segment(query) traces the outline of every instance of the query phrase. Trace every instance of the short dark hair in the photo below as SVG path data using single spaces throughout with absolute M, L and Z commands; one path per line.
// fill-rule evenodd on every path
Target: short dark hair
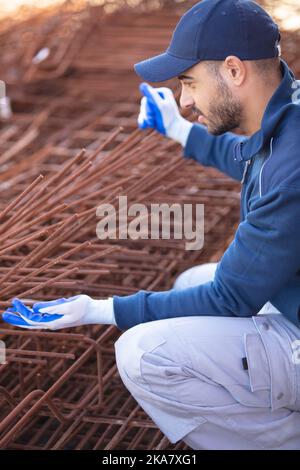
M 253 61 L 254 66 L 259 75 L 263 75 L 267 77 L 275 76 L 276 75 L 281 73 L 280 59 L 281 58 L 277 57 L 276 58 L 257 60 Z
M 274 58 L 266 59 L 252 60 L 253 65 L 256 71 L 260 76 L 264 77 L 269 80 L 276 75 L 280 75 L 281 73 L 280 61 L 280 57 L 276 57 Z M 213 75 L 217 77 L 220 75 L 219 69 L 223 61 L 205 61 L 206 66 L 208 71 Z

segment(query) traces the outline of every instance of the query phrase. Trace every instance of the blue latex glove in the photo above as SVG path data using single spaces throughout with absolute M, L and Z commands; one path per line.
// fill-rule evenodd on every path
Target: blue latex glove
M 64 298 L 52 301 L 46 302 L 35 303 L 32 309 L 26 306 L 18 299 L 13 299 L 11 308 L 9 308 L 4 312 L 2 317 L 5 322 L 24 328 L 37 329 L 48 329 L 55 330 L 68 327 L 73 327 L 88 324 L 116 324 L 114 315 L 113 304 L 113 299 L 97 300 L 93 299 L 86 295 L 80 295 L 66 299 Z
M 33 326 L 28 323 L 27 318 L 32 317 L 35 315 L 33 311 L 20 302 L 18 299 L 14 299 L 12 303 L 13 305 L 17 305 L 17 307 L 14 306 L 7 309 L 2 315 L 2 319 L 6 322 L 16 326 L 23 327 L 21 328 L 39 329 L 42 327 L 38 326 Z M 42 315 L 39 313 L 40 321 Z
M 182 117 L 179 111 L 175 98 L 171 89 L 165 87 L 155 88 L 146 83 L 142 83 L 140 86 L 140 92 L 144 95 L 141 101 L 140 112 L 138 118 L 138 124 L 141 129 L 153 128 L 163 135 L 164 135 L 180 143 L 184 147 L 186 143 L 189 133 L 193 124 Z

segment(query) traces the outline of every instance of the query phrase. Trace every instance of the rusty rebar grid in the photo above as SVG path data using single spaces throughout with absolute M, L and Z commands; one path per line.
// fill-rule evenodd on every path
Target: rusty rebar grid
M 192 265 L 219 260 L 232 238 L 239 216 L 239 186 L 212 168 L 204 168 L 182 158 L 181 146 L 150 131 L 138 131 L 136 122 L 139 106 L 138 78 L 132 72 L 132 63 L 158 53 L 167 46 L 171 31 L 188 4 L 158 10 L 125 8 L 121 13 L 106 14 L 101 6 L 73 13 L 64 9 L 13 25 L 0 24 L 0 67 L 2 78 L 7 82 L 13 113 L 11 120 L 0 123 L 0 310 L 10 305 L 12 297 L 17 296 L 29 303 L 83 293 L 102 299 L 112 294 L 127 295 L 142 289 L 161 290 L 171 288 L 176 275 Z M 153 449 L 186 448 L 182 441 L 173 447 L 129 394 L 122 383 L 117 370 L 113 345 L 121 333 L 113 326 L 89 326 L 56 332 L 24 331 L 0 323 L 0 337 L 7 346 L 7 363 L 0 366 L 0 449 Z M 177 240 L 98 240 L 95 230 L 97 221 L 96 207 L 105 201 L 115 204 L 119 195 L 128 195 L 128 202 L 159 203 L 205 203 L 205 246 L 201 251 L 190 252 L 184 251 L 184 242 Z M 300 71 L 300 61 L 297 46 L 299 33 L 283 33 L 292 68 Z M 50 48 L 48 58 L 33 64 L 33 59 L 42 48 Z M 170 82 L 174 92 L 178 92 L 175 82 Z

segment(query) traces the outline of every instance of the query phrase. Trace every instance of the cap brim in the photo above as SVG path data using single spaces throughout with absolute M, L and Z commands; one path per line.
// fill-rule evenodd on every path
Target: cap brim
M 179 75 L 194 65 L 199 62 L 199 60 L 185 59 L 179 58 L 172 55 L 166 52 L 159 55 L 149 59 L 134 64 L 134 69 L 137 74 L 144 80 L 152 82 L 159 82 L 168 80 L 173 78 Z

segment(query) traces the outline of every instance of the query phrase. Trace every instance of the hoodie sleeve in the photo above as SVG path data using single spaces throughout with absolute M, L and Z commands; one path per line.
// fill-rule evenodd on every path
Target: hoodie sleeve
M 242 141 L 247 140 L 247 137 L 238 135 L 228 132 L 219 136 L 214 136 L 209 134 L 205 126 L 200 124 L 194 124 L 190 131 L 186 145 L 184 148 L 183 154 L 185 158 L 191 158 L 205 166 L 215 167 L 235 180 L 241 181 L 245 164 L 245 162 L 240 162 L 234 159 L 234 146 Z
M 226 251 L 218 264 L 214 280 L 210 282 L 181 290 L 172 289 L 167 291 L 157 292 L 141 290 L 135 294 L 123 297 L 114 296 L 114 308 L 117 326 L 121 329 L 128 328 L 140 323 L 167 318 L 189 316 L 226 316 L 249 317 L 255 315 L 299 269 L 300 261 L 300 189 L 281 187 L 254 201 L 251 209 L 246 218 L 239 226 L 234 239 Z

